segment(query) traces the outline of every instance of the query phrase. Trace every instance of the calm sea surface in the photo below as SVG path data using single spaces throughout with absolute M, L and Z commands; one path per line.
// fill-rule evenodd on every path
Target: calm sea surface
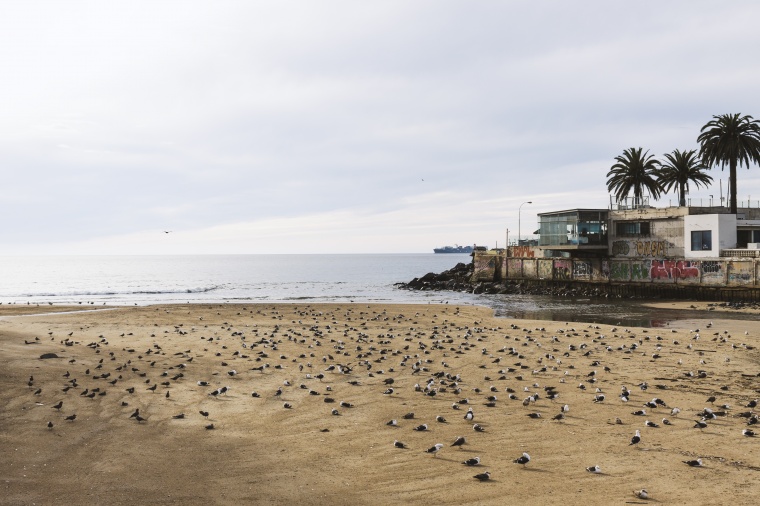
M 0 304 L 34 303 L 120 305 L 197 302 L 345 302 L 440 303 L 481 305 L 493 308 L 498 317 L 577 321 L 656 327 L 681 318 L 712 318 L 711 313 L 685 315 L 674 311 L 649 309 L 640 306 L 638 301 L 599 299 L 581 299 L 519 295 L 479 295 L 451 292 L 427 292 L 400 290 L 393 286 L 431 272 L 441 272 L 472 259 L 468 254 L 429 254 L 337 255 L 119 256 L 56 256 L 0 257 Z

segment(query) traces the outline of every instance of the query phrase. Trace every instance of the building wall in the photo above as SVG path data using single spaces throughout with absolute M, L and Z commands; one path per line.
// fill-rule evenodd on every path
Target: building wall
M 650 284 L 738 288 L 745 287 L 760 288 L 760 258 L 724 258 L 704 260 L 697 259 L 671 258 L 666 259 L 617 257 L 598 259 L 538 258 L 517 258 L 505 257 L 503 252 L 476 252 L 474 257 L 475 269 L 473 281 L 538 280 L 549 281 L 571 281 L 606 284 L 630 284 L 635 285 Z
M 726 249 L 735 248 L 737 241 L 737 223 L 736 216 L 731 214 L 703 214 L 701 215 L 691 215 L 684 218 L 683 240 L 685 245 L 686 253 L 689 257 L 700 258 L 718 258 L 720 255 L 720 249 Z M 691 231 L 705 231 L 707 230 L 712 231 L 712 248 L 708 250 L 691 251 Z
M 681 257 L 685 256 L 684 245 L 684 224 L 683 219 L 688 213 L 688 208 L 649 208 L 645 209 L 610 211 L 609 252 L 612 257 L 641 258 L 651 258 L 662 259 L 672 257 Z M 617 235 L 617 226 L 618 222 L 647 222 L 651 225 L 649 234 L 633 237 Z

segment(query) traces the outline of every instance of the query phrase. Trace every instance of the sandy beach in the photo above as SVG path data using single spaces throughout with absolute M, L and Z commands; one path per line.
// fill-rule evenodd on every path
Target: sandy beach
M 760 425 L 748 426 L 749 403 L 760 396 L 760 326 L 754 321 L 730 320 L 731 312 L 715 311 L 715 320 L 680 320 L 665 328 L 645 329 L 586 324 L 494 318 L 490 309 L 455 305 L 278 304 L 244 305 L 199 304 L 115 308 L 0 305 L 0 504 L 554 504 L 689 504 L 755 502 L 760 489 L 760 437 L 743 436 L 744 428 L 760 432 Z M 704 428 L 694 428 L 707 408 L 713 411 Z M 512 462 L 525 452 L 532 458 L 525 466 Z M 479 481 L 473 476 L 487 471 L 491 480 Z M 461 447 L 450 446 L 461 435 L 467 440 Z M 425 451 L 439 443 L 443 446 L 435 455 Z M 698 459 L 704 464 L 694 468 L 684 462 Z M 624 388 L 631 392 L 626 403 L 620 396 Z M 598 465 L 602 472 L 593 474 L 585 468 Z M 479 456 L 479 466 L 462 464 Z M 645 488 L 646 500 L 633 494 Z M 553 419 L 568 405 L 563 419 Z M 631 445 L 636 429 L 641 441 Z M 471 407 L 474 420 L 464 419 Z

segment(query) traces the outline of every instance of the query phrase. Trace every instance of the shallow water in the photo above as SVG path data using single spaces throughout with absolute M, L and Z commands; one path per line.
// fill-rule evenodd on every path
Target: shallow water
M 496 315 L 502 317 L 649 327 L 663 326 L 674 319 L 714 319 L 717 313 L 655 309 L 642 306 L 643 301 L 600 298 L 569 298 L 529 295 L 477 295 L 468 293 L 400 290 L 393 285 L 431 272 L 440 273 L 460 263 L 469 263 L 472 257 L 465 254 L 429 254 L 338 255 L 78 256 L 0 257 L 0 303 L 121 305 L 173 303 L 270 302 L 298 302 L 439 303 L 481 305 L 493 308 Z M 729 313 L 735 319 L 757 320 L 755 316 Z

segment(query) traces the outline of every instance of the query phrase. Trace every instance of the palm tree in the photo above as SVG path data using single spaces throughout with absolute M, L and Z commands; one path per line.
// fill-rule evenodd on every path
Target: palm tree
M 659 173 L 659 180 L 664 192 L 668 192 L 675 188 L 677 190 L 679 198 L 679 206 L 683 207 L 687 205 L 685 196 L 688 192 L 690 182 L 693 182 L 698 189 L 701 183 L 707 187 L 712 182 L 713 178 L 702 171 L 707 169 L 698 157 L 695 150 L 683 152 L 677 149 L 669 154 L 663 154 L 668 163 L 662 164 Z
M 660 162 L 646 152 L 642 154 L 643 148 L 630 148 L 625 150 L 622 155 L 615 158 L 616 162 L 607 174 L 607 184 L 608 190 L 615 193 L 616 200 L 620 202 L 633 190 L 635 204 L 641 203 L 644 192 L 646 189 L 654 199 L 658 198 L 663 189 L 657 179 Z
M 760 123 L 748 115 L 742 116 L 738 114 L 725 114 L 718 116 L 713 116 L 713 120 L 704 125 L 697 140 L 700 144 L 700 155 L 704 164 L 708 166 L 719 165 L 722 169 L 728 164 L 730 172 L 730 214 L 737 214 L 737 198 L 736 171 L 737 165 L 746 165 L 749 170 L 750 163 L 760 164 Z

